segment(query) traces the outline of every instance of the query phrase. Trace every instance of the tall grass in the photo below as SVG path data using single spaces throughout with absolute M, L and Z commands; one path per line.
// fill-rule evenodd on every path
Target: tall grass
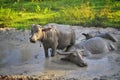
M 61 10 L 61 17 L 62 17 L 64 18 L 60 21 L 63 23 L 72 24 L 82 25 L 85 25 L 92 21 L 92 20 L 94 17 L 95 13 L 93 9 L 91 9 L 90 5 L 89 7 L 89 2 L 88 2 L 84 4 L 83 4 L 78 7 L 73 7 L 69 6 L 68 8 L 63 8 L 63 10 Z
M 86 0 L 88 1 L 82 0 L 3 0 L 5 1 L 0 1 L 1 5 L 0 12 L 0 27 L 14 27 L 20 29 L 30 28 L 31 24 L 39 24 L 43 25 L 48 23 L 53 22 L 64 24 L 78 25 L 87 26 L 106 27 L 111 27 L 120 28 L 120 1 L 108 0 Z
M 115 11 L 111 10 L 111 8 L 109 4 L 104 4 L 106 5 L 101 7 L 103 8 L 99 9 L 97 9 L 95 8 L 94 10 L 93 6 L 90 5 L 90 2 L 87 2 L 79 6 L 75 7 L 62 8 L 64 9 L 60 11 L 62 12 L 61 13 L 60 17 L 64 18 L 63 19 L 59 18 L 58 22 L 63 23 L 77 25 L 89 26 L 104 27 L 111 27 L 120 28 L 120 21 L 119 17 L 120 19 L 120 13 L 119 15 L 120 11 L 119 10 Z

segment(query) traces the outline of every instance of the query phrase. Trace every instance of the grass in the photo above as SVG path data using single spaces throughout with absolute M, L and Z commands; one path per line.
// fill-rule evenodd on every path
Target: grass
M 14 27 L 18 29 L 30 29 L 30 26 L 33 24 L 39 24 L 44 25 L 51 22 L 64 24 L 77 25 L 88 26 L 105 27 L 109 27 L 120 28 L 120 1 L 110 0 L 43 0 L 45 1 L 39 0 L 3 0 L 5 1 L 0 1 L 0 22 L 0 27 Z

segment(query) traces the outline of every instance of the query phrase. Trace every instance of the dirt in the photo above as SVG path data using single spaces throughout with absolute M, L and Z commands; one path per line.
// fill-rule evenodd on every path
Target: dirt
M 69 62 L 61 61 L 60 58 L 64 56 L 62 56 L 57 54 L 53 57 L 45 58 L 44 54 L 44 50 L 42 46 L 41 48 L 39 43 L 40 42 L 38 42 L 34 44 L 29 42 L 30 32 L 29 30 L 19 30 L 8 28 L 0 28 L 0 76 L 1 74 L 0 79 L 7 80 L 9 80 L 14 78 L 17 80 L 17 79 L 34 80 L 43 80 L 41 79 L 48 80 L 120 80 L 120 42 L 117 42 L 117 44 L 118 50 L 109 52 L 110 53 L 102 54 L 102 57 L 96 58 L 88 58 L 84 57 L 84 59 L 88 64 L 88 66 L 86 67 L 80 67 L 74 64 Z M 89 28 L 84 28 L 80 26 L 71 26 L 73 27 L 75 31 L 77 36 L 76 43 L 85 39 L 86 38 L 82 35 L 83 31 L 84 33 L 95 32 L 99 31 L 104 33 L 105 32 L 112 32 L 117 34 L 118 36 L 120 33 L 120 31 L 116 29 L 112 28 L 97 28 L 93 27 Z M 67 25 L 62 25 L 65 26 Z

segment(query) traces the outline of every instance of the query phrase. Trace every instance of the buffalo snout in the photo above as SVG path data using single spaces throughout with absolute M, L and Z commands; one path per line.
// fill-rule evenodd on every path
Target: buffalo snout
M 83 61 L 81 61 L 78 63 L 76 64 L 81 67 L 85 67 L 89 65 L 85 62 Z
M 34 39 L 30 38 L 29 38 L 31 43 L 36 43 L 36 41 Z

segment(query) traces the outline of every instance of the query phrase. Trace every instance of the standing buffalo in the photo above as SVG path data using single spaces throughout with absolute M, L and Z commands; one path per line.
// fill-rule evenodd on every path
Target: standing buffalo
M 37 41 L 41 41 L 43 44 L 43 45 L 45 52 L 45 56 L 48 57 L 48 49 L 51 48 L 52 50 L 51 56 L 54 56 L 56 52 L 57 47 L 58 49 L 62 49 L 67 48 L 67 50 L 70 46 L 74 45 L 75 41 L 75 33 L 73 29 L 69 26 L 65 27 L 63 26 L 59 26 L 49 25 L 46 27 L 44 27 L 44 28 L 39 25 L 33 24 L 32 27 L 31 31 L 32 37 L 31 35 L 30 40 L 33 44 L 34 43 Z

